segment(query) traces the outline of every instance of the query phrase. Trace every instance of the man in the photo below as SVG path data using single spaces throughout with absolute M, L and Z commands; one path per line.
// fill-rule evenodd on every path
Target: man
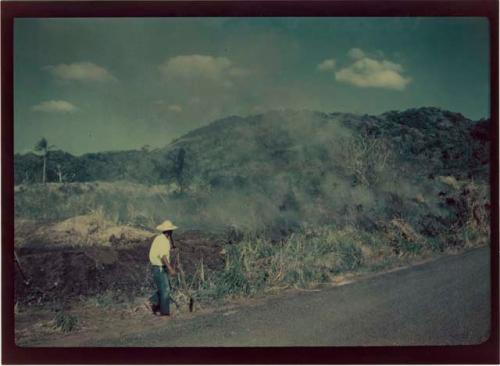
M 175 247 L 172 234 L 177 227 L 167 220 L 155 228 L 163 233 L 155 237 L 150 249 L 149 256 L 153 277 L 157 290 L 150 298 L 146 305 L 157 316 L 158 309 L 161 316 L 170 316 L 170 295 L 171 289 L 170 287 L 169 276 L 175 276 L 176 272 L 170 262 L 170 250 Z

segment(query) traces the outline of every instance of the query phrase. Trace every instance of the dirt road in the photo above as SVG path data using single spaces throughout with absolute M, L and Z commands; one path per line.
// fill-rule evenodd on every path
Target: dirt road
M 445 257 L 417 266 L 385 274 L 342 286 L 314 291 L 289 294 L 265 300 L 253 305 L 240 306 L 186 319 L 174 318 L 152 328 L 136 329 L 133 334 L 121 334 L 117 337 L 88 339 L 77 346 L 292 346 L 344 346 L 367 345 L 440 345 L 480 343 L 488 338 L 490 319 L 489 248 L 479 248 L 461 255 Z M 66 342 L 58 345 L 70 345 Z

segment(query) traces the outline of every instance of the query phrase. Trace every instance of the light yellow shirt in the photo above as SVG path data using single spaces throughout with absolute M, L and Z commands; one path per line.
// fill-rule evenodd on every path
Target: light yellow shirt
M 159 234 L 161 235 L 156 236 L 151 246 L 149 253 L 149 258 L 152 265 L 164 266 L 164 265 L 161 259 L 165 254 L 170 262 L 170 251 L 171 245 L 169 239 L 163 234 Z

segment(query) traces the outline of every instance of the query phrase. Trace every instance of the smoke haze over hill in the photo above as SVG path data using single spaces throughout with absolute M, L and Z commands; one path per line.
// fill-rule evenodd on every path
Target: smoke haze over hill
M 168 184 L 172 193 L 161 197 L 154 195 L 134 203 L 139 211 L 158 219 L 166 214 L 187 227 L 217 227 L 232 226 L 254 230 L 276 225 L 287 230 L 305 223 L 361 223 L 367 227 L 376 227 L 376 221 L 401 216 L 416 225 L 423 214 L 449 219 L 449 209 L 444 207 L 439 193 L 447 189 L 438 177 L 449 176 L 461 181 L 473 179 L 486 184 L 489 170 L 488 121 L 473 122 L 458 114 L 431 107 L 397 112 L 388 112 L 378 116 L 302 111 L 278 111 L 247 117 L 229 117 L 192 131 L 162 149 L 92 154 L 76 157 L 60 152 L 49 152 L 49 180 L 56 181 L 55 166 L 63 171 L 65 182 L 128 181 L 145 184 Z M 16 179 L 18 183 L 36 182 L 41 169 L 40 158 L 32 155 L 16 155 Z M 103 203 L 109 201 L 111 197 L 102 196 Z

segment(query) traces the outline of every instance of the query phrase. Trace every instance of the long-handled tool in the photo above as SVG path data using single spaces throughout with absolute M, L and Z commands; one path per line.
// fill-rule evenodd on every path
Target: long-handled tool
M 180 307 L 176 300 L 171 296 L 170 295 L 170 300 L 175 304 L 177 309 L 181 308 Z
M 189 298 L 189 312 L 192 312 L 194 308 L 194 300 L 190 292 L 185 280 L 185 275 L 180 259 L 180 254 L 181 253 L 177 252 L 176 260 L 176 264 L 179 270 L 178 278 L 179 282 L 179 284 L 183 283 L 183 287 L 184 287 Z
M 15 263 L 16 263 L 19 270 L 23 279 L 23 281 L 25 285 L 29 285 L 30 284 L 30 280 L 26 277 L 22 269 L 19 259 L 15 250 L 14 251 L 14 255 Z

